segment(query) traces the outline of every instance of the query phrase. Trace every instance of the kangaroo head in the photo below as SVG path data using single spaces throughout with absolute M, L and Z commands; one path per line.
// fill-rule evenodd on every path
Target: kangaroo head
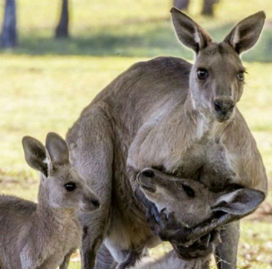
M 58 135 L 54 133 L 48 133 L 45 146 L 36 139 L 28 136 L 25 136 L 22 141 L 26 162 L 33 168 L 41 172 L 40 195 L 46 200 L 50 207 L 55 208 L 71 209 L 88 211 L 93 210 L 99 207 L 99 201 L 97 197 L 91 189 L 87 185 L 72 166 L 69 161 L 69 151 L 66 142 Z
M 218 43 L 214 42 L 207 32 L 202 29 L 197 23 L 176 8 L 172 8 L 171 10 L 174 27 L 178 38 L 184 45 L 192 49 L 196 53 L 195 60 L 190 73 L 190 88 L 193 107 L 208 116 L 215 119 L 220 122 L 230 119 L 235 112 L 235 105 L 240 100 L 243 90 L 245 69 L 239 55 L 243 52 L 251 48 L 257 42 L 263 27 L 265 19 L 265 12 L 259 12 L 248 17 L 237 24 L 225 38 L 222 42 Z
M 211 192 L 201 183 L 191 179 L 186 179 L 174 177 L 161 172 L 155 169 L 146 168 L 138 174 L 137 180 L 141 190 L 147 199 L 154 203 L 159 210 L 165 209 L 167 213 L 174 213 L 177 221 L 185 227 L 192 228 L 210 219 L 216 214 L 230 214 L 239 218 L 249 214 L 257 208 L 264 198 L 264 194 L 261 192 L 253 189 L 232 187 L 223 192 L 217 193 Z

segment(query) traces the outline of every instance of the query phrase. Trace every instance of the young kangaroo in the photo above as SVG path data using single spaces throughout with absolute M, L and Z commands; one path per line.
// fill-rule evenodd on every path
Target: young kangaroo
M 168 233 L 167 238 L 172 237 L 171 242 L 175 250 L 164 258 L 152 263 L 139 268 L 147 268 L 196 269 L 203 269 L 208 268 L 210 256 L 219 241 L 219 234 L 216 229 L 203 236 L 196 241 L 186 242 L 182 243 L 181 236 L 190 238 L 190 233 L 193 228 L 204 222 L 212 222 L 216 214 L 228 213 L 236 216 L 248 214 L 255 210 L 265 197 L 263 193 L 257 190 L 232 186 L 221 192 L 216 193 L 211 191 L 200 182 L 190 179 L 177 178 L 166 174 L 155 169 L 147 168 L 139 173 L 137 180 L 141 191 L 148 200 L 154 203 L 160 217 L 159 223 L 154 222 L 154 228 L 156 231 L 156 226 L 167 226 L 166 231 L 170 233 L 172 225 L 173 233 L 170 237 Z M 177 226 L 185 228 L 180 230 L 179 236 L 174 232 Z M 146 206 L 150 209 L 154 209 L 148 205 Z M 159 232 L 163 229 L 159 227 Z M 165 235 L 160 234 L 161 238 Z M 205 248 L 206 245 L 210 247 Z
M 72 167 L 69 162 L 69 153 L 66 143 L 61 137 L 54 133 L 49 133 L 46 138 L 46 145 L 45 147 L 37 140 L 31 137 L 24 137 L 22 141 L 26 161 L 33 168 L 41 171 L 41 181 L 39 186 L 38 204 L 12 196 L 0 195 L 0 268 L 7 269 L 33 269 L 37 268 L 48 269 L 57 268 L 59 265 L 61 269 L 67 268 L 70 255 L 80 246 L 82 234 L 80 225 L 75 214 L 78 209 L 82 210 L 86 212 L 94 210 L 99 207 L 99 201 L 97 197 Z
M 141 200 L 147 209 L 147 216 L 153 231 L 162 238 L 167 238 L 172 244 L 175 250 L 168 254 L 163 258 L 157 261 L 140 266 L 136 265 L 135 269 L 155 269 L 159 268 L 184 269 L 204 269 L 208 268 L 211 255 L 220 241 L 219 229 L 217 225 L 216 219 L 226 214 L 231 214 L 235 219 L 252 213 L 265 198 L 264 192 L 235 185 L 226 186 L 225 190 L 220 192 L 213 192 L 200 182 L 192 179 L 179 178 L 171 176 L 153 168 L 145 168 L 137 175 L 137 182 L 139 187 L 136 191 L 137 195 Z M 105 246 L 103 246 L 104 256 L 98 256 L 98 262 L 96 269 L 105 268 L 119 268 L 117 269 L 131 268 L 140 258 L 146 245 L 142 245 L 137 252 L 133 249 L 127 251 L 127 255 L 126 260 L 122 263 L 116 263 L 106 252 Z M 202 231 L 197 240 L 193 232 L 196 228 Z M 199 227 L 205 227 L 209 223 L 209 229 L 199 229 Z M 156 215 L 156 219 L 152 218 Z M 215 229 L 211 229 L 212 225 Z

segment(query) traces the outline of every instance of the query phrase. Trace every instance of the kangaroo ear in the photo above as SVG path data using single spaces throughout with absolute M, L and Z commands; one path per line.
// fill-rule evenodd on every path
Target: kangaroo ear
M 219 197 L 212 208 L 213 211 L 219 211 L 231 214 L 231 215 L 238 216 L 239 218 L 247 215 L 253 212 L 261 203 L 265 199 L 265 195 L 263 192 L 256 190 L 246 188 L 242 188 L 232 192 L 222 195 Z
M 178 9 L 176 8 L 172 8 L 171 11 L 173 24 L 177 35 L 180 41 L 186 46 L 192 49 L 197 53 L 202 49 L 206 47 L 212 40 L 208 33 L 207 33 L 203 30 L 201 26 L 200 26 L 189 17 L 182 12 Z
M 46 162 L 46 152 L 45 148 L 42 144 L 41 142 L 34 138 L 29 136 L 25 136 L 22 140 L 23 149 L 24 151 L 25 159 L 29 166 L 39 171 L 45 175 L 47 178 L 48 174 L 48 166 Z
M 47 152 L 49 156 L 51 164 L 54 168 L 54 165 L 62 165 L 68 163 L 69 163 L 69 152 L 68 147 L 64 139 L 61 138 L 58 134 L 54 133 L 50 132 L 52 133 L 48 133 L 46 139 L 46 146 Z
M 257 41 L 258 40 L 264 25 L 265 19 L 265 14 L 262 10 L 246 18 L 237 24 L 232 30 L 226 37 L 224 41 L 231 45 L 238 54 L 242 53 L 242 52 L 247 50 L 254 46 Z

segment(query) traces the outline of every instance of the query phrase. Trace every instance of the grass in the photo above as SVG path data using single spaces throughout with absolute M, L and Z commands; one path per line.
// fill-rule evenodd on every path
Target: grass
M 71 40 L 53 40 L 54 30 L 58 16 L 58 1 L 50 1 L 52 2 L 24 0 L 18 2 L 19 47 L 13 52 L 17 54 L 40 55 L 86 55 L 132 57 L 153 57 L 159 55 L 181 55 L 187 58 L 192 58 L 191 52 L 177 45 L 170 21 L 171 0 L 158 1 L 154 0 L 145 1 L 115 0 L 92 1 L 84 0 L 71 1 Z M 272 14 L 272 5 L 270 0 L 254 1 L 240 0 L 223 0 L 216 7 L 216 16 L 213 20 L 199 16 L 200 0 L 192 0 L 189 12 L 218 40 L 222 39 L 230 30 L 233 25 L 243 17 L 262 9 L 267 12 L 268 22 L 262 40 L 254 50 L 245 55 L 245 60 L 268 62 L 272 60 L 270 49 L 272 42 L 272 28 L 271 24 Z M 29 17 L 25 14 L 34 14 Z
M 18 2 L 19 47 L 12 51 L 0 51 L 0 178 L 1 192 L 17 195 L 35 201 L 38 184 L 38 174 L 29 168 L 24 161 L 21 140 L 24 135 L 31 135 L 43 141 L 48 131 L 55 131 L 64 136 L 67 130 L 77 118 L 80 112 L 94 97 L 99 91 L 121 72 L 137 61 L 160 55 L 181 56 L 192 60 L 192 53 L 178 45 L 169 20 L 170 1 L 142 0 L 135 1 L 125 0 L 110 0 L 96 1 L 82 0 L 72 1 L 71 39 L 67 40 L 54 40 L 52 36 L 57 17 L 58 1 L 39 1 L 25 0 Z M 218 40 L 222 39 L 230 30 L 233 24 L 245 16 L 262 9 L 267 11 L 268 22 L 261 40 L 257 46 L 243 57 L 248 71 L 246 88 L 239 106 L 249 125 L 257 142 L 269 176 L 272 177 L 272 120 L 271 116 L 272 86 L 272 53 L 271 0 L 238 0 L 223 0 L 217 5 L 216 16 L 213 20 L 199 16 L 199 0 L 195 0 L 190 7 L 190 13 Z M 242 223 L 242 233 L 239 251 L 239 268 L 271 268 L 272 235 L 270 222 L 256 214 L 256 220 L 245 219 Z M 164 245 L 151 251 L 154 256 L 164 253 L 168 246 Z M 71 268 L 79 268 L 78 256 L 75 256 Z M 0 21 L 2 20 L 3 0 L 0 5 Z M 268 201 L 272 200 L 270 195 Z

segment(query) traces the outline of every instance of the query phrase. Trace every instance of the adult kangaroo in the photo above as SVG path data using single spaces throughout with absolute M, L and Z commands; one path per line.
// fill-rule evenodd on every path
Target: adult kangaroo
M 109 84 L 84 110 L 67 135 L 67 141 L 71 151 L 71 158 L 77 170 L 99 196 L 101 204 L 100 209 L 88 216 L 81 216 L 84 227 L 84 233 L 82 252 L 82 268 L 94 268 L 96 255 L 102 242 L 104 247 L 119 264 L 124 264 L 133 249 L 136 257 L 143 247 L 152 247 L 161 241 L 153 234 L 145 217 L 145 209 L 140 199 L 134 194 L 137 184 L 135 179 L 137 173 L 146 167 L 156 167 L 170 174 L 174 174 L 179 177 L 198 180 L 213 191 L 222 191 L 229 183 L 261 191 L 266 194 L 267 180 L 265 169 L 254 139 L 236 105 L 242 95 L 244 80 L 244 69 L 239 55 L 254 45 L 259 38 L 265 19 L 265 14 L 260 12 L 248 17 L 237 24 L 221 43 L 214 43 L 210 36 L 194 21 L 174 7 L 171 11 L 176 33 L 181 42 L 196 52 L 195 60 L 193 65 L 179 58 L 161 57 L 148 61 L 135 64 Z M 227 225 L 221 235 L 224 243 L 218 246 L 217 251 L 219 268 L 236 268 L 236 258 L 239 235 L 239 227 L 236 222 Z M 233 220 L 229 213 L 229 221 Z

